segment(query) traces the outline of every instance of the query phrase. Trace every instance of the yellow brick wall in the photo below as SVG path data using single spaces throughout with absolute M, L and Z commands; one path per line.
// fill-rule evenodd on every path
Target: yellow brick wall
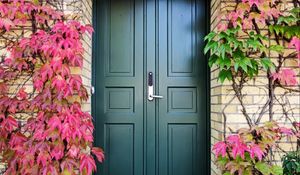
M 232 91 L 230 82 L 225 82 L 222 84 L 217 81 L 218 69 L 213 67 L 211 70 L 211 145 L 223 139 L 224 129 L 224 121 L 223 112 L 227 116 L 226 134 L 228 135 L 230 132 L 229 128 L 234 131 L 239 128 L 247 127 L 245 118 L 242 116 L 241 107 L 236 99 L 233 99 L 234 95 L 233 91 Z M 266 87 L 267 81 L 265 73 L 261 73 L 254 81 L 247 83 L 247 84 L 243 92 L 245 95 L 245 102 L 248 113 L 253 114 L 266 103 L 268 91 Z M 211 30 L 216 30 L 217 26 L 221 20 L 225 20 L 225 13 L 233 9 L 236 1 L 230 0 L 211 0 Z M 287 113 L 294 116 L 295 120 L 300 121 L 300 98 L 299 93 L 292 93 L 283 101 L 291 110 Z M 279 121 L 280 125 L 285 125 L 289 123 L 283 116 L 281 107 L 277 102 L 274 106 L 274 119 Z M 215 158 L 212 153 L 211 166 L 211 171 L 212 175 L 218 175 L 223 174 L 218 169 L 215 163 Z M 277 88 L 274 94 L 279 95 L 284 93 L 287 91 Z M 294 67 L 298 63 L 292 62 L 288 62 L 284 65 L 287 67 Z M 286 150 L 290 150 L 290 144 L 282 143 L 281 147 Z M 265 115 L 261 121 L 267 121 L 269 116 Z M 280 162 L 280 157 L 276 153 L 276 161 Z M 269 57 L 274 58 L 275 54 L 270 53 Z M 290 7 L 292 3 L 287 3 L 285 7 Z M 289 49 L 286 49 L 286 55 L 289 55 Z M 298 73 L 299 76 L 299 69 L 295 69 Z
M 91 89 L 92 69 L 92 36 L 85 34 L 83 38 L 83 46 L 85 50 L 84 57 L 83 68 L 81 72 L 83 83 L 88 90 L 89 96 L 91 96 Z M 81 9 L 80 15 L 80 19 L 79 20 L 84 24 L 92 24 L 92 0 L 82 0 L 80 5 L 81 5 L 80 9 Z M 91 112 L 91 98 L 89 98 L 88 101 L 83 104 L 82 105 L 83 110 L 87 112 Z
M 223 94 L 224 90 L 220 83 L 217 81 L 218 69 L 212 67 L 211 72 L 211 124 L 211 146 L 217 142 L 218 141 L 222 139 L 223 131 L 223 123 L 222 110 L 223 106 L 222 101 L 222 95 L 220 94 Z M 211 18 L 210 29 L 212 30 L 216 30 L 217 25 L 219 24 L 221 19 L 220 20 L 219 16 L 221 13 L 221 4 L 222 4 L 221 0 L 212 0 L 211 3 Z M 211 158 L 211 174 L 214 175 L 218 175 L 222 173 L 218 170 L 218 169 L 214 161 L 215 159 L 214 155 L 212 153 Z

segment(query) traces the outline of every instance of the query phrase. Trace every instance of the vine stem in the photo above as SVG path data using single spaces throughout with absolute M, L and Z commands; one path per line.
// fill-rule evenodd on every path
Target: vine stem
M 233 78 L 232 79 L 232 87 L 239 102 L 242 108 L 242 110 L 241 110 L 243 115 L 245 116 L 248 126 L 251 128 L 253 127 L 253 123 L 246 109 L 245 105 L 243 101 L 243 95 L 241 93 L 241 88 L 239 88 L 243 86 L 243 80 L 241 80 L 240 85 L 238 85 L 235 79 L 237 77 Z M 243 79 L 242 77 L 241 79 Z
M 229 100 L 229 101 L 224 107 L 222 111 L 223 119 L 224 117 L 223 126 L 223 134 L 224 140 L 226 140 L 226 136 L 227 132 L 226 133 L 227 121 L 227 116 L 225 112 L 226 108 L 231 104 L 236 97 L 235 95 L 234 97 Z

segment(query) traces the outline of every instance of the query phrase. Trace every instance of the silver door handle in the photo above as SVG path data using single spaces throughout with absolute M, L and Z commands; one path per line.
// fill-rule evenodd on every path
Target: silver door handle
M 162 99 L 164 97 L 160 95 L 153 95 L 153 86 L 148 86 L 148 99 L 149 101 L 153 101 L 154 98 Z
M 153 73 L 151 72 L 149 72 L 148 77 L 148 99 L 149 101 L 153 101 L 154 98 L 162 99 L 164 97 L 159 95 L 154 95 L 153 79 Z
M 155 98 L 157 98 L 162 99 L 163 97 L 164 96 L 156 95 L 150 95 L 150 97 Z

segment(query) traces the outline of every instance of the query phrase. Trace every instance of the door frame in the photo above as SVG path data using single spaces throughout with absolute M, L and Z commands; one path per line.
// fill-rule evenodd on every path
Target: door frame
M 94 29 L 94 32 L 92 38 L 92 79 L 91 81 L 93 95 L 92 93 L 91 98 L 91 114 L 92 114 L 95 127 L 95 131 L 97 130 L 96 121 L 97 112 L 96 112 L 95 108 L 97 100 L 97 91 L 93 89 L 97 89 L 96 79 L 97 75 L 96 71 L 97 65 L 99 62 L 96 58 L 99 53 L 99 49 L 96 49 L 100 42 L 97 42 L 97 38 L 99 38 L 99 32 L 100 26 L 101 28 L 99 21 L 97 24 L 97 16 L 101 14 L 101 11 L 97 10 L 97 5 L 99 2 L 99 0 L 92 0 L 92 21 Z M 205 166 L 203 166 L 208 168 L 204 170 L 205 174 L 210 175 L 211 173 L 211 127 L 210 123 L 211 119 L 211 111 L 210 107 L 211 99 L 210 100 L 211 95 L 210 91 L 211 85 L 210 81 L 211 79 L 210 67 L 206 66 L 205 75 L 202 76 L 206 83 L 206 103 L 207 105 L 205 106 L 206 112 L 206 134 L 205 132 L 206 138 L 206 149 L 205 153 L 206 153 L 204 160 Z M 210 6 L 211 8 L 211 1 L 209 0 L 202 0 L 205 1 L 205 23 L 206 27 L 205 28 L 205 34 L 208 34 L 210 31 L 210 25 L 211 21 L 210 19 L 211 11 Z M 99 146 L 100 141 L 95 137 L 94 137 L 94 145 Z M 206 59 L 205 60 L 207 66 L 208 64 L 209 54 L 208 54 L 204 56 Z M 97 169 L 100 165 L 99 162 L 98 164 L 97 162 Z M 94 136 L 95 136 L 95 132 L 94 131 Z M 160 0 L 156 0 L 154 1 L 158 1 Z M 146 1 L 148 0 L 143 0 Z

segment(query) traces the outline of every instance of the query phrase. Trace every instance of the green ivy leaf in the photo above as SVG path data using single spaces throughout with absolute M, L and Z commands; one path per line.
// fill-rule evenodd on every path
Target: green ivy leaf
M 216 55 L 212 55 L 209 59 L 209 63 L 208 61 L 209 67 L 210 67 L 214 66 L 212 65 L 215 64 L 219 57 Z
M 279 17 L 277 24 L 281 24 L 284 23 L 288 24 L 295 23 L 297 22 L 297 18 L 296 18 L 292 15 L 288 16 L 283 16 Z
M 283 168 L 279 166 L 275 165 L 271 167 L 271 171 L 273 175 L 283 175 Z
M 235 28 L 228 29 L 224 32 L 228 35 L 235 34 L 242 28 L 239 26 L 238 26 Z
M 224 68 L 225 66 L 227 70 L 228 69 L 231 67 L 231 61 L 228 57 L 224 57 L 224 58 L 218 60 L 219 62 L 218 63 L 220 67 L 221 70 L 225 69 Z
M 232 41 L 234 48 L 234 50 L 238 48 L 243 46 L 243 43 L 242 42 L 235 39 L 234 41 L 233 39 L 233 43 Z
M 271 45 L 269 49 L 273 51 L 279 52 L 279 53 L 283 52 L 284 48 L 283 46 L 279 45 L 272 45 L 272 47 Z
M 236 62 L 234 65 L 234 69 L 236 73 L 237 72 L 239 67 L 239 63 Z
M 300 173 L 300 166 L 298 166 L 296 170 L 297 173 Z
M 290 14 L 291 12 L 294 16 L 298 16 L 300 12 L 300 7 L 295 7 L 297 8 L 292 8 L 294 9 L 290 10 Z
M 284 27 L 280 25 L 274 25 L 273 30 L 274 28 L 274 31 L 278 36 L 281 32 L 282 34 L 286 31 L 284 31 Z
M 238 67 L 241 67 L 243 71 L 247 73 L 248 71 L 248 65 L 251 69 L 252 67 L 251 61 L 250 59 L 246 57 L 242 57 L 242 58 L 237 59 L 235 65 L 235 69 L 237 72 Z
M 228 34 L 224 32 L 220 32 L 219 36 L 218 34 L 219 39 L 224 39 L 225 38 L 226 39 L 228 35 L 226 35 Z
M 271 34 L 274 33 L 274 27 L 275 26 L 271 25 L 269 26 L 269 30 Z
M 207 35 L 205 36 L 204 41 L 206 41 L 207 39 L 208 42 L 212 40 L 217 34 L 216 33 L 212 31 L 213 32 L 211 32 Z
M 251 168 L 249 168 L 245 169 L 245 171 L 243 173 L 243 175 L 252 175 L 252 171 Z
M 222 175 L 231 175 L 231 173 L 230 172 L 226 172 Z
M 226 45 L 228 44 L 222 44 L 219 48 L 219 50 L 217 51 L 222 58 L 225 58 L 226 52 L 227 45 L 226 47 Z
M 285 29 L 285 37 L 287 37 L 289 39 L 293 37 L 294 36 L 300 36 L 300 27 L 296 25 L 292 25 L 294 26 L 286 26 Z
M 223 167 L 228 163 L 229 159 L 226 157 L 219 156 L 217 160 L 219 165 L 223 166 Z
M 218 43 L 217 42 L 212 40 L 213 41 L 208 42 L 204 49 L 204 53 L 207 54 L 209 50 L 215 50 L 215 49 L 218 45 Z
M 264 175 L 270 175 L 271 174 L 271 170 L 269 166 L 265 163 L 261 162 L 257 162 L 255 165 L 255 168 L 259 171 Z
M 252 77 L 253 79 L 254 75 L 258 75 L 258 62 L 256 60 L 252 59 L 251 60 L 252 67 L 249 67 L 248 74 L 251 79 Z
M 247 46 L 248 47 L 252 47 L 254 51 L 257 51 L 258 48 L 262 47 L 262 45 L 258 39 L 253 38 L 249 38 L 249 40 L 248 38 L 246 42 Z
M 228 80 L 232 80 L 232 74 L 230 69 L 228 70 L 221 70 L 219 74 L 219 79 L 221 82 L 222 83 L 227 79 Z
M 272 61 L 268 58 L 263 58 L 259 61 L 261 61 L 261 64 L 265 70 L 274 70 L 275 68 L 275 66 Z

